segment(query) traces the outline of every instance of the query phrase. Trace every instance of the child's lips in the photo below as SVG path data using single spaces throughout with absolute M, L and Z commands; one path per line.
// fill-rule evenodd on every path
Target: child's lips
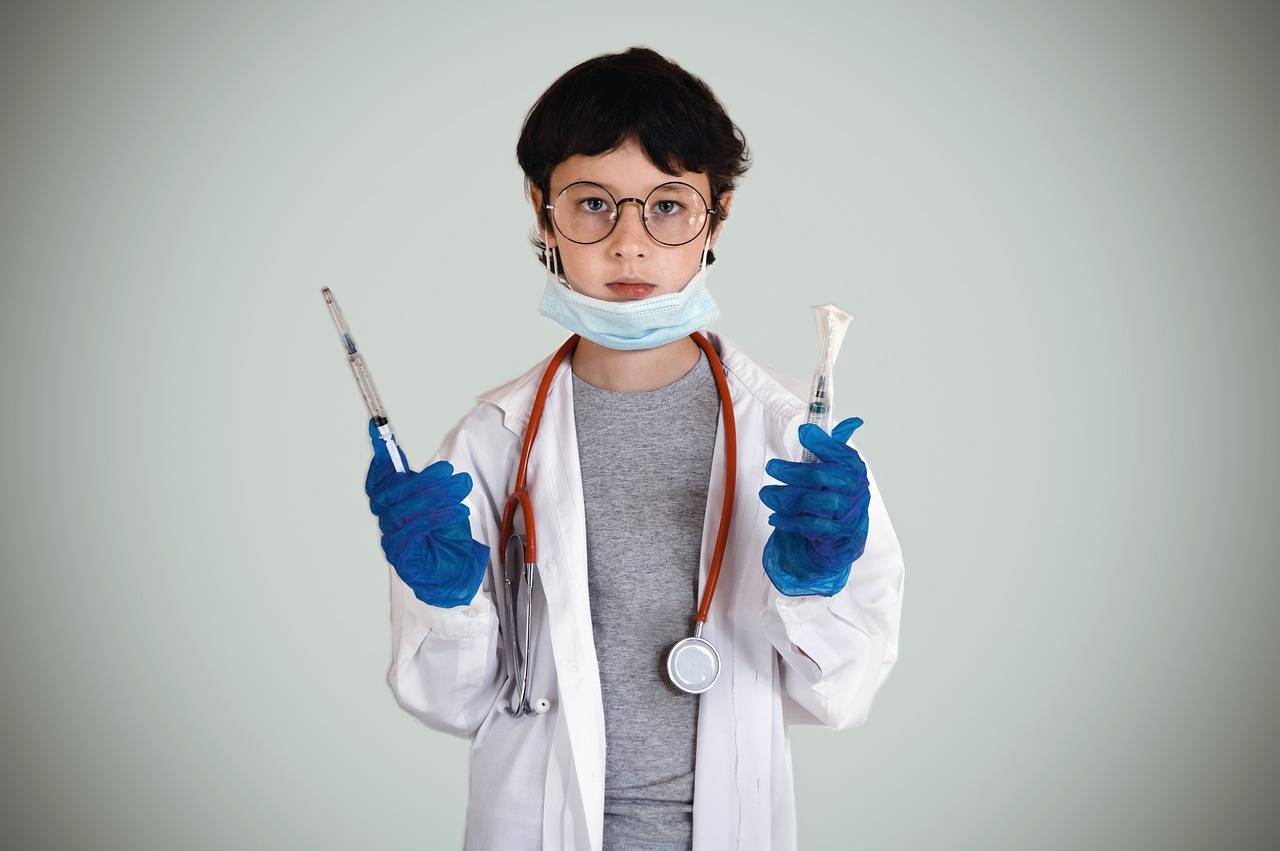
M 656 284 L 615 282 L 607 285 L 610 290 L 622 296 L 626 299 L 638 299 L 646 297 L 656 289 Z

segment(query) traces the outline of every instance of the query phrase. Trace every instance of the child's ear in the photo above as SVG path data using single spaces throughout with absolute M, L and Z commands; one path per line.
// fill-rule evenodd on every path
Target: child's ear
M 538 222 L 542 222 L 542 204 L 543 204 L 541 192 L 538 187 L 530 187 L 530 196 L 533 209 Z
M 546 242 L 550 247 L 554 247 L 556 242 L 553 228 L 549 225 L 543 203 L 540 188 L 531 185 L 530 190 L 531 202 L 535 218 L 535 223 Z
M 717 204 L 717 214 L 715 215 L 714 230 L 711 240 L 711 247 L 714 248 L 715 244 L 719 237 L 720 232 L 723 228 L 725 221 L 728 217 L 733 198 L 733 190 L 724 192 L 720 195 Z

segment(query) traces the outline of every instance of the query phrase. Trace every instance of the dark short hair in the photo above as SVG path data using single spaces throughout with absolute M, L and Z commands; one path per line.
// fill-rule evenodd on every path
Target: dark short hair
M 538 186 L 544 202 L 548 201 L 551 173 L 557 165 L 574 155 L 594 156 L 614 150 L 629 138 L 635 138 L 650 160 L 662 171 L 674 175 L 684 171 L 706 173 L 710 181 L 710 205 L 715 207 L 721 194 L 736 187 L 751 164 L 745 138 L 706 83 L 648 47 L 632 47 L 624 52 L 597 56 L 570 68 L 539 97 L 526 116 L 517 145 L 516 156 L 529 186 Z M 538 235 L 531 237 L 539 262 L 545 263 L 545 245 Z M 553 228 L 548 215 L 542 210 L 545 228 Z M 707 264 L 714 262 L 714 251 L 708 251 Z M 715 216 L 708 227 L 718 227 L 719 216 Z

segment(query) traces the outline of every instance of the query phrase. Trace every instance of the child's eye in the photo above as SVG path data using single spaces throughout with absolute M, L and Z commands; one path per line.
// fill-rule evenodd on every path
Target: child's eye
M 664 199 L 654 203 L 654 211 L 664 216 L 673 215 L 679 212 L 684 206 L 677 201 Z
M 587 212 L 594 213 L 598 213 L 606 211 L 608 204 L 603 199 L 594 197 L 583 199 L 579 202 Z

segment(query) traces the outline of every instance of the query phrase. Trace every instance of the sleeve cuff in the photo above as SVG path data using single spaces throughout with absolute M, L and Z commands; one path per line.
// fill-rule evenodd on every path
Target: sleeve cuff
M 831 598 L 820 595 L 787 596 L 775 591 L 771 592 L 773 606 L 785 630 L 787 637 L 796 649 L 812 660 L 821 672 L 828 673 L 838 666 L 842 657 L 823 637 L 821 630 L 815 629 L 815 625 L 824 619 L 832 617 L 830 606 Z
M 470 604 L 448 608 L 435 606 L 424 603 L 415 596 L 410 595 L 411 599 L 408 604 L 418 619 L 429 628 L 432 633 L 444 638 L 467 638 L 488 636 L 496 623 L 496 608 L 483 589 L 479 589 Z

